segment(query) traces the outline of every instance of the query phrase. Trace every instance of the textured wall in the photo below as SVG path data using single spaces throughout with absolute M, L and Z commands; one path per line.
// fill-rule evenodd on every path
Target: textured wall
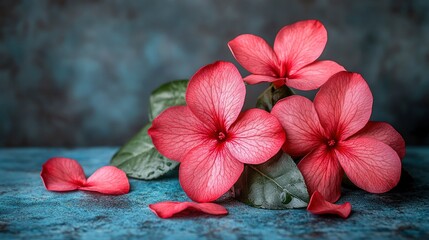
M 373 119 L 389 121 L 403 134 L 409 144 L 429 144 L 429 76 L 429 2 L 424 0 L 418 1 L 317 1 L 313 0 L 291 1 L 200 1 L 196 0 L 176 1 L 68 1 L 54 0 L 25 1 L 12 0 L 0 2 L 0 146 L 61 146 L 120 145 L 147 122 L 147 104 L 148 94 L 159 85 L 170 80 L 189 77 L 200 67 L 219 59 L 235 62 L 225 44 L 240 33 L 252 33 L 263 36 L 266 40 L 272 43 L 276 33 L 283 26 L 298 20 L 313 18 L 321 20 L 328 29 L 329 40 L 322 58 L 335 60 L 344 65 L 348 70 L 362 73 L 371 86 L 375 98 Z M 256 95 L 265 85 L 248 87 L 249 99 L 254 100 Z

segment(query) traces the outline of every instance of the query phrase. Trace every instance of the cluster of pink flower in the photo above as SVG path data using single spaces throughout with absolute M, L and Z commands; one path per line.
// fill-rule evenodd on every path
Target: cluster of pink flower
M 159 152 L 170 159 L 180 161 L 179 176 L 180 184 L 185 192 L 195 203 L 164 202 L 149 206 L 159 217 L 169 217 L 189 207 L 213 214 L 224 214 L 228 212 L 222 207 L 209 202 L 216 200 L 230 189 L 240 177 L 246 164 L 262 164 L 282 150 L 294 157 L 302 157 L 298 165 L 309 191 L 312 196 L 307 209 L 314 213 L 334 213 L 346 218 L 351 210 L 351 204 L 335 205 L 341 194 L 341 184 L 344 174 L 358 187 L 372 193 L 381 193 L 391 190 L 399 181 L 401 173 L 401 160 L 405 154 L 405 142 L 399 133 L 387 123 L 369 121 L 372 109 L 373 98 L 370 89 L 360 74 L 348 72 L 340 65 L 332 61 L 317 61 L 327 43 L 327 31 L 319 21 L 309 20 L 295 23 L 281 29 L 276 38 L 272 49 L 261 37 L 248 34 L 238 36 L 228 44 L 236 60 L 252 74 L 243 79 L 235 66 L 227 62 L 216 62 L 200 69 L 190 80 L 186 93 L 186 106 L 170 107 L 155 118 L 148 132 Z M 301 90 L 311 90 L 320 88 L 313 101 L 298 95 L 289 96 L 277 102 L 270 113 L 260 109 L 252 109 L 242 112 L 246 91 L 244 82 L 251 84 L 262 82 L 272 82 L 277 88 L 284 85 Z

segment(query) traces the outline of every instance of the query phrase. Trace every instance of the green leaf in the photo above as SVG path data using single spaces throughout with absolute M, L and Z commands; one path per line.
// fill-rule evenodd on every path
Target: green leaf
M 135 178 L 147 180 L 158 178 L 176 167 L 180 163 L 168 159 L 161 155 L 155 148 L 150 137 L 147 132 L 151 124 L 148 124 L 141 130 L 127 143 L 112 157 L 110 164 L 119 168 L 126 172 L 128 176 Z
M 186 104 L 185 99 L 185 95 L 187 86 L 189 81 L 187 80 L 176 80 L 162 85 L 158 88 L 153 91 L 150 97 L 149 102 L 150 102 L 149 107 L 149 120 L 151 121 L 162 112 L 162 111 L 171 106 L 184 105 Z
M 275 104 L 276 103 L 280 100 L 284 98 L 289 96 L 294 95 L 294 93 L 289 87 L 285 86 L 283 86 L 279 88 L 275 88 L 273 84 L 272 84 L 258 97 L 256 105 L 257 108 L 263 109 L 269 112 L 271 112 L 271 110 Z
M 254 207 L 269 209 L 278 209 L 301 208 L 308 206 L 309 196 L 303 177 L 301 173 L 292 159 L 288 154 L 281 152 L 265 163 L 258 165 L 246 165 L 243 173 L 233 188 L 234 196 L 240 201 Z

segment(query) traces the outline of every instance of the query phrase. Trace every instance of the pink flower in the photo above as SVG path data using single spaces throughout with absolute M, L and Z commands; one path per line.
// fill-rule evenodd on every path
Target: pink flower
M 317 191 L 315 191 L 312 196 L 308 205 L 307 208 L 308 211 L 314 214 L 334 214 L 339 216 L 345 219 L 346 217 L 347 219 L 351 212 L 351 204 L 348 202 L 345 203 L 340 205 L 336 204 L 333 204 L 325 200 L 321 194 Z
M 41 176 L 43 182 L 47 190 L 52 191 L 67 191 L 80 190 L 93 191 L 105 194 L 116 195 L 125 194 L 129 192 L 130 186 L 126 174 L 121 170 L 112 166 L 106 166 L 101 168 L 96 171 L 87 179 L 81 166 L 76 160 L 58 157 L 49 159 L 42 167 Z
M 380 122 L 368 122 L 372 111 L 373 98 L 370 90 L 366 82 L 358 73 L 340 72 L 331 77 L 320 89 L 315 98 L 313 103 L 306 98 L 299 96 L 292 96 L 278 102 L 272 110 L 272 114 L 278 117 L 288 137 L 282 149 L 293 156 L 306 156 L 299 162 L 298 166 L 304 177 L 310 194 L 318 190 L 329 202 L 335 202 L 340 196 L 341 183 L 344 172 L 355 185 L 371 193 L 382 193 L 388 191 L 398 184 L 401 172 L 401 159 L 405 154 L 405 143 L 400 134 L 393 129 L 389 124 Z
M 167 109 L 156 118 L 148 132 L 151 137 L 156 148 L 166 157 L 181 162 L 179 172 L 180 184 L 188 196 L 193 200 L 199 202 L 209 202 L 215 200 L 229 190 L 238 179 L 244 168 L 244 164 L 261 164 L 276 154 L 284 142 L 285 135 L 280 124 L 276 118 L 267 112 L 259 109 L 251 109 L 240 114 L 245 98 L 245 87 L 239 72 L 233 64 L 226 62 L 216 62 L 200 69 L 190 80 L 186 94 L 186 100 L 187 106 L 178 106 Z
M 319 88 L 329 77 L 338 72 L 345 69 L 334 61 L 316 61 L 323 51 L 327 41 L 327 32 L 322 23 L 316 20 L 302 21 L 283 27 L 276 36 L 273 50 L 264 39 L 254 35 L 248 34 L 240 35 L 228 43 L 231 52 L 239 63 L 252 74 L 243 79 L 248 83 L 253 84 L 264 82 L 272 82 L 277 87 L 284 85 L 302 90 L 311 90 Z
M 223 206 L 213 203 L 206 203 L 184 202 L 179 202 L 165 201 L 167 202 L 162 202 L 148 205 L 149 207 L 158 217 L 163 218 L 170 218 L 179 213 L 189 210 L 199 211 L 205 213 L 213 215 L 225 215 L 229 212 Z

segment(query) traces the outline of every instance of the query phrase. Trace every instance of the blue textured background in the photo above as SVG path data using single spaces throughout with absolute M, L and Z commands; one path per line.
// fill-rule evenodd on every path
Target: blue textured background
M 147 101 L 149 93 L 162 83 L 175 79 L 188 78 L 200 67 L 219 59 L 234 61 L 226 45 L 229 40 L 242 33 L 252 33 L 262 36 L 271 44 L 279 28 L 294 21 L 312 18 L 321 20 L 328 30 L 329 40 L 322 58 L 336 60 L 350 70 L 362 73 L 371 86 L 375 97 L 373 119 L 389 121 L 404 135 L 409 145 L 429 144 L 429 94 L 428 70 L 429 66 L 429 2 L 424 0 L 356 1 L 327 0 L 323 1 L 308 0 L 294 1 L 199 1 L 195 0 L 177 1 L 82 1 L 48 0 L 30 1 L 10 0 L 0 2 L 0 146 L 63 146 L 120 145 L 147 122 Z M 253 105 L 255 97 L 266 85 L 248 87 L 249 98 L 248 107 Z

